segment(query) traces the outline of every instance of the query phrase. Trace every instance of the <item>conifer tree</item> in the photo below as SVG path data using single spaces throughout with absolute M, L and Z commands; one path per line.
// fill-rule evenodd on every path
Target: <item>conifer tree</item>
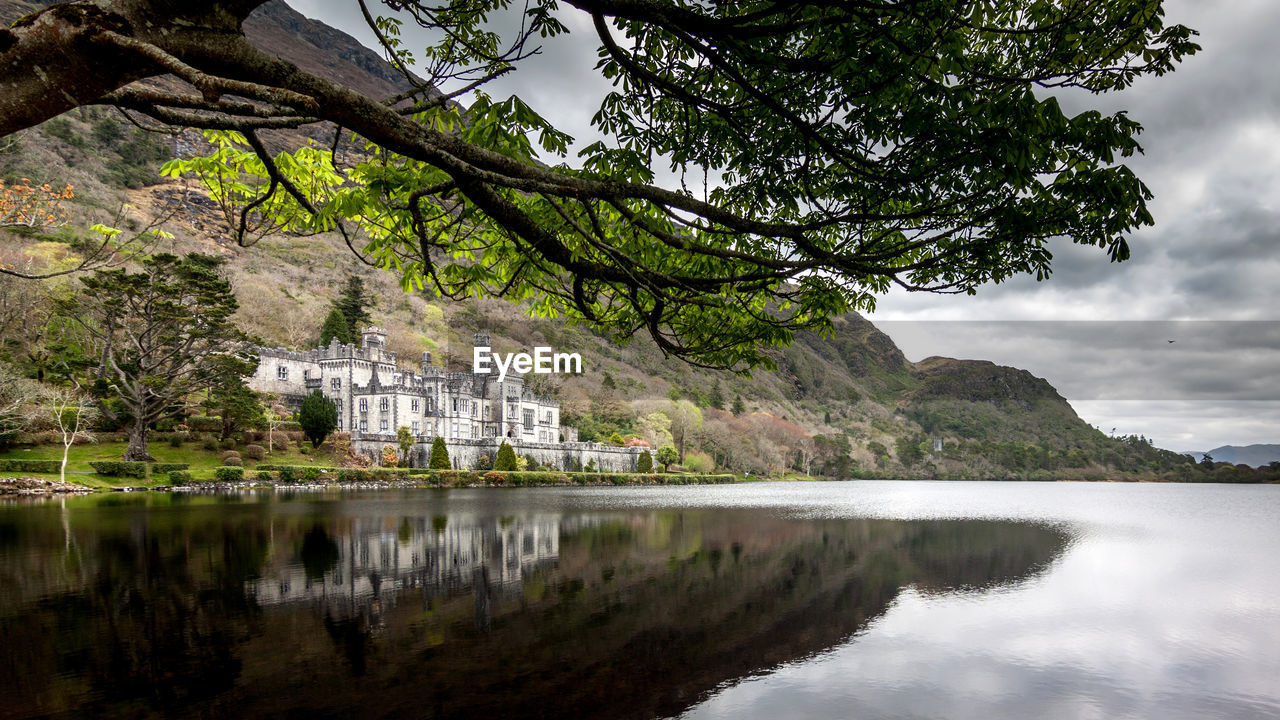
M 708 397 L 708 406 L 717 409 L 724 409 L 725 401 L 724 393 L 721 383 L 717 380 L 713 386 Z
M 735 396 L 732 406 L 732 413 L 736 416 L 740 415 L 746 411 L 745 404 L 740 396 Z
M 171 254 L 160 254 L 142 259 L 137 273 L 122 269 L 100 270 L 81 280 L 85 290 L 59 302 L 59 313 L 84 329 L 89 345 L 85 358 L 92 358 L 96 367 L 87 368 L 95 380 L 91 390 L 103 401 L 100 406 L 106 419 L 128 425 L 129 443 L 123 458 L 130 461 L 152 460 L 147 448 L 150 425 L 182 408 L 185 398 L 222 380 L 233 389 L 255 366 L 247 354 L 247 337 L 233 325 L 231 317 L 238 307 L 229 281 L 222 274 L 223 259 L 194 253 L 181 258 Z
M 340 296 L 334 303 L 333 307 L 341 312 L 346 319 L 351 341 L 361 337 L 363 328 L 371 321 L 371 317 L 367 310 L 370 300 L 362 279 L 358 276 L 352 275 L 347 278 L 346 284 Z
M 299 421 L 305 435 L 311 442 L 313 447 L 318 447 L 337 426 L 337 412 L 336 405 L 322 394 L 320 390 L 315 390 L 304 399 L 300 410 Z
M 645 450 L 640 455 L 637 462 L 636 473 L 650 473 L 653 469 L 653 460 L 652 455 L 649 450 Z
M 446 445 L 443 437 L 437 436 L 433 442 L 432 450 L 429 462 L 429 469 L 451 469 L 451 464 Z
M 499 471 L 515 471 L 517 468 L 517 463 L 516 456 L 512 447 L 505 441 L 503 441 L 497 452 L 494 464 L 494 470 Z
M 328 346 L 335 337 L 341 344 L 349 344 L 355 341 L 351 333 L 350 324 L 343 312 L 336 305 L 327 316 L 322 326 L 320 336 L 320 346 Z

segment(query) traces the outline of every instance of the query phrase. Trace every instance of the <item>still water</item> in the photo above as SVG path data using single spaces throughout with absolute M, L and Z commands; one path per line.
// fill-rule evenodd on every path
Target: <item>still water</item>
M 0 505 L 0 718 L 85 717 L 749 718 L 1280 718 L 1280 487 L 986 483 L 856 482 L 657 488 L 489 490 L 215 496 L 113 495 Z

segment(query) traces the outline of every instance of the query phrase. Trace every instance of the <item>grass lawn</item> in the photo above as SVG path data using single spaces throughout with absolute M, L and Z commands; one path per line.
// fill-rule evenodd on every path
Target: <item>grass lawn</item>
M 108 477 L 95 474 L 89 462 L 101 460 L 120 460 L 127 445 L 121 441 L 112 443 L 76 445 L 71 448 L 67 470 L 67 481 L 98 488 L 169 485 L 165 474 L 144 478 Z M 174 448 L 167 442 L 154 442 L 149 444 L 149 451 L 159 463 L 188 463 L 195 480 L 209 480 L 213 478 L 214 468 L 222 466 L 222 449 L 206 450 L 199 441 L 191 441 Z M 313 449 L 308 445 L 308 453 L 302 455 L 297 444 L 276 442 L 273 453 L 265 456 L 260 464 L 278 464 L 331 466 L 335 463 L 325 447 Z M 12 447 L 0 453 L 0 459 L 62 460 L 62 445 L 41 445 L 30 447 Z M 58 474 L 0 471 L 0 477 L 36 477 L 48 480 L 57 480 Z M 260 462 L 245 458 L 246 479 Z M 236 446 L 236 450 L 243 452 L 243 446 Z

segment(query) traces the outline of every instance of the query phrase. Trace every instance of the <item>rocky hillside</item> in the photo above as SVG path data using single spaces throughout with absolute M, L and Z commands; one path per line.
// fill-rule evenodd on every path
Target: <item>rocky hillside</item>
M 303 349 L 315 343 L 324 314 L 348 275 L 359 274 L 374 293 L 373 319 L 387 329 L 392 347 L 408 360 L 430 350 L 437 363 L 468 368 L 471 334 L 484 329 L 503 352 L 545 344 L 584 355 L 586 373 L 559 379 L 534 378 L 541 391 L 557 395 L 586 440 L 639 435 L 658 443 L 672 439 L 674 415 L 696 413 L 686 438 L 688 463 L 713 463 L 740 471 L 776 473 L 796 468 L 840 477 L 875 475 L 966 477 L 1106 476 L 1117 473 L 1167 474 L 1181 471 L 1188 459 L 1154 449 L 1143 440 L 1107 438 L 1083 422 L 1050 384 L 1024 371 L 981 362 L 934 358 L 913 365 L 885 334 L 857 314 L 837 319 L 833 335 L 802 333 L 792 347 L 775 354 L 778 370 L 745 376 L 695 369 L 665 357 L 643 336 L 622 347 L 607 342 L 583 327 L 530 318 L 520 308 L 497 300 L 456 303 L 400 290 L 396 276 L 362 266 L 337 237 L 269 237 L 248 250 L 228 242 L 222 218 L 198 191 L 158 177 L 159 164 L 176 153 L 196 151 L 189 136 L 172 137 L 140 131 L 111 110 L 87 107 L 0 142 L 0 176 L 76 186 L 71 224 L 52 232 L 4 236 L 8 262 L 55 263 L 83 241 L 90 223 L 109 220 L 135 228 L 159 218 L 175 237 L 159 250 L 212 252 L 226 257 L 241 306 L 239 324 L 267 344 Z M 277 0 L 266 5 L 245 27 L 252 42 L 308 69 L 375 95 L 390 95 L 404 86 L 404 80 L 375 54 L 344 33 L 307 19 Z M 19 366 L 29 363 L 39 332 L 28 324 L 0 324 L 5 360 Z M 36 3 L 0 0 L 6 22 L 35 7 Z

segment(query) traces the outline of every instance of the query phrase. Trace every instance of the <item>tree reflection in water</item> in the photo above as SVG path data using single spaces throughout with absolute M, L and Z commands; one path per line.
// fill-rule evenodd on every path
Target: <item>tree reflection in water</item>
M 0 715 L 16 717 L 97 715 L 239 717 L 313 714 L 358 717 L 651 717 L 676 714 L 719 685 L 821 651 L 850 639 L 909 585 L 927 591 L 987 588 L 1025 578 L 1050 561 L 1064 546 L 1064 535 L 1041 526 L 985 521 L 796 520 L 754 510 L 659 510 L 618 513 L 440 512 L 439 497 L 416 513 L 412 495 L 388 510 L 372 499 L 317 502 L 304 496 L 293 500 L 192 498 L 87 499 L 70 513 L 68 532 L 56 506 L 0 508 L 0 671 L 8 680 Z

